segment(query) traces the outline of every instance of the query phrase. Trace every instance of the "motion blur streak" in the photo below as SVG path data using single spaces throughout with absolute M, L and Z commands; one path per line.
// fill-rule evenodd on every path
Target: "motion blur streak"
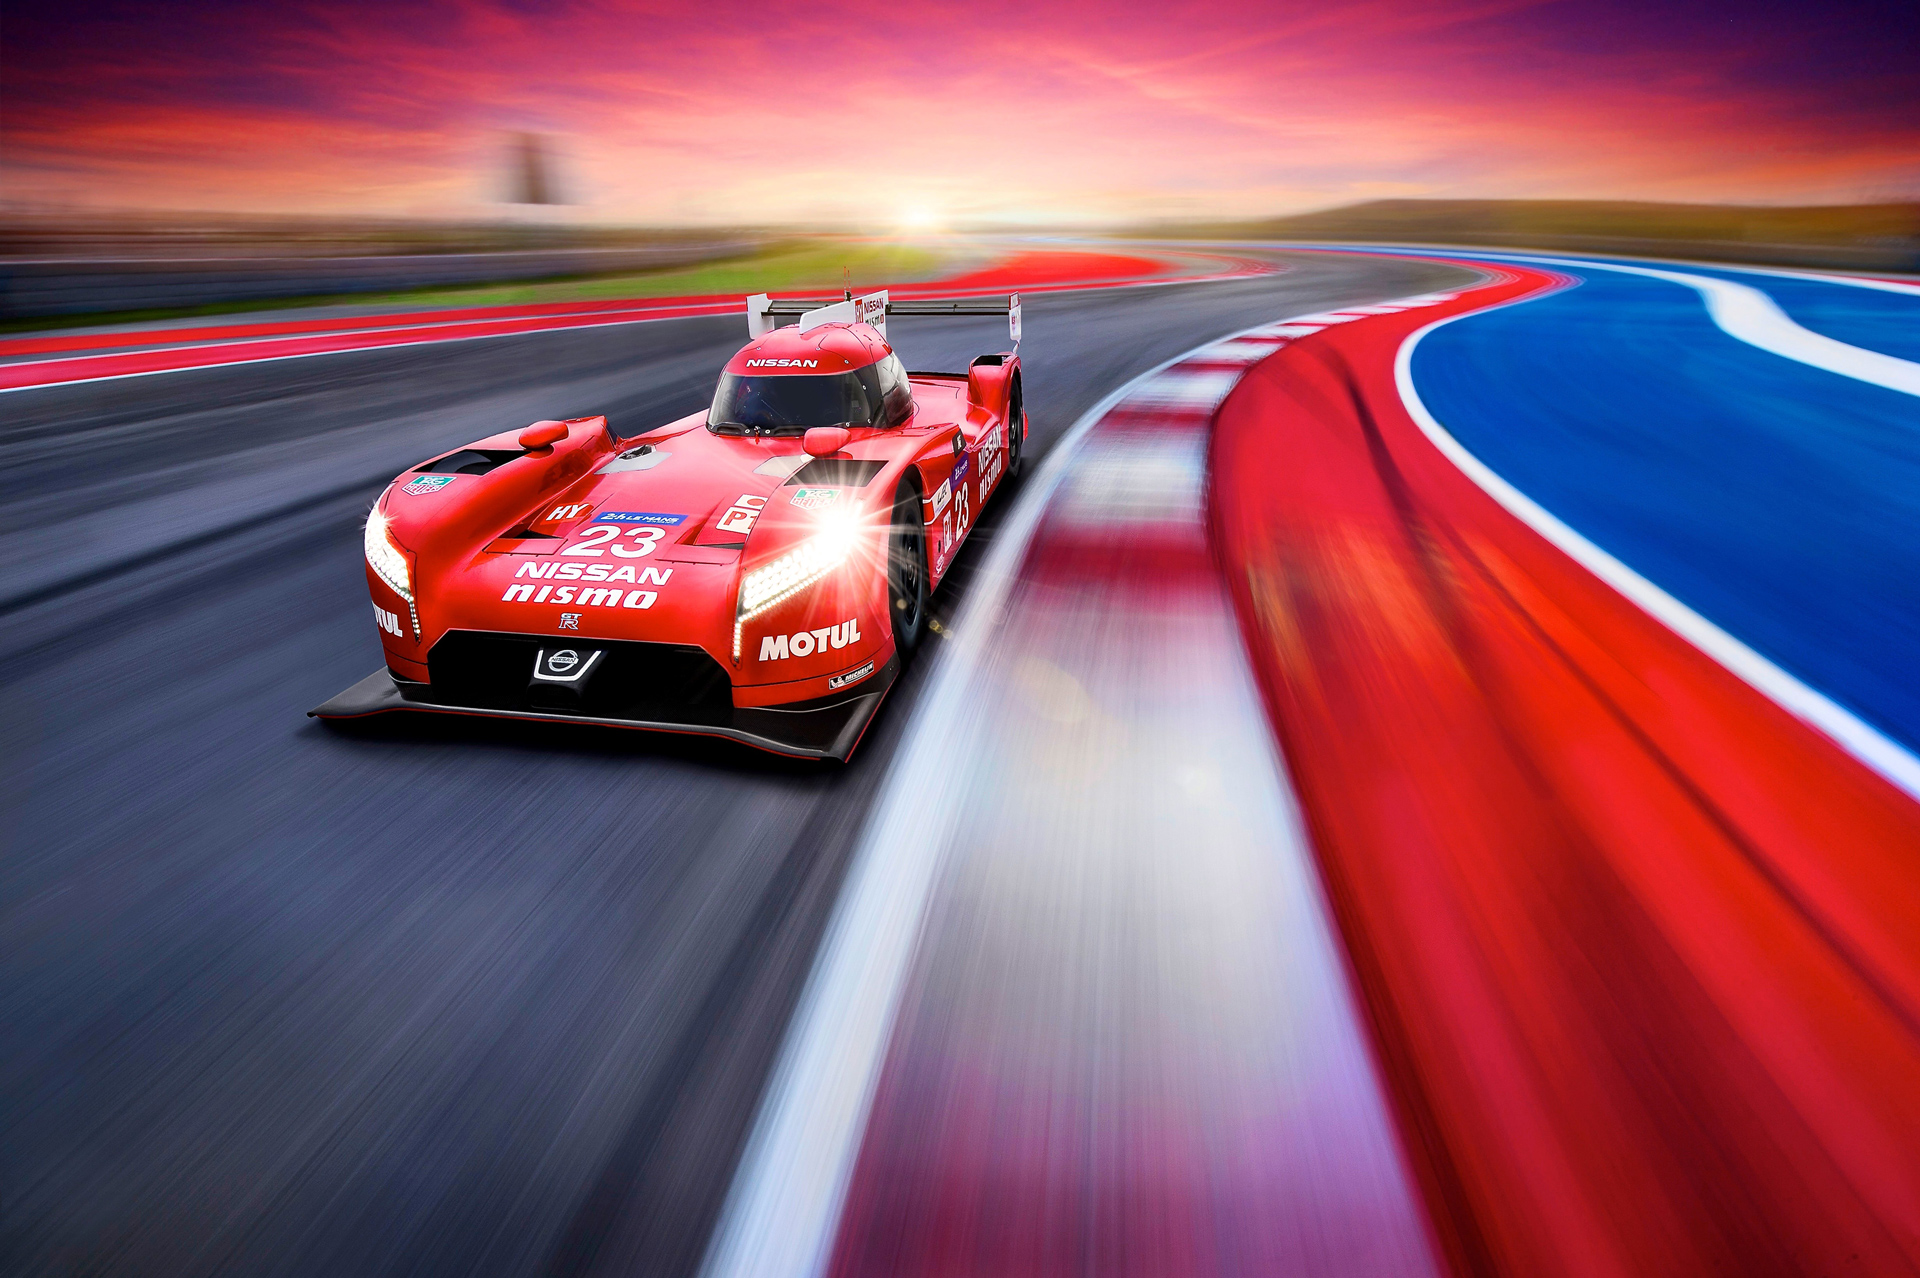
M 308 358 L 344 352 L 478 340 L 576 328 L 600 327 L 740 312 L 741 298 L 729 295 L 581 303 L 538 304 L 201 327 L 150 327 L 49 338 L 0 339 L 0 393 L 56 384 L 145 376 L 238 363 Z M 1207 254 L 1181 254 L 1173 261 L 1082 251 L 1029 251 L 1010 254 L 987 268 L 927 284 L 890 287 L 898 298 L 946 297 L 1009 288 L 1035 293 L 1109 287 L 1130 283 L 1169 284 L 1231 279 L 1276 271 L 1273 263 Z M 65 351 L 91 351 L 61 358 L 4 362 L 10 357 Z
M 634 434 L 710 403 L 714 374 L 745 338 L 737 298 L 732 314 L 47 387 L 8 396 L 0 457 L 0 761 L 11 784 L 0 785 L 0 1274 L 443 1278 L 689 1274 L 698 1267 L 879 782 L 936 663 L 915 663 L 849 768 L 823 771 L 716 745 L 453 719 L 334 733 L 302 714 L 380 660 L 362 566 L 366 509 L 396 471 L 462 442 L 540 418 L 603 413 Z M 1108 391 L 1204 339 L 1280 315 L 1457 284 L 1464 273 L 1422 261 L 1285 254 L 1286 271 L 1200 285 L 1055 293 L 1032 301 L 1024 344 L 1034 457 Z M 956 368 L 1006 331 L 990 320 L 930 318 L 895 330 L 913 367 Z M 996 496 L 936 607 L 960 601 L 1007 507 Z
M 1394 390 L 1395 352 L 1431 314 L 1379 318 L 1310 336 L 1255 368 L 1221 408 L 1212 447 L 1216 526 L 1249 641 L 1416 1163 L 1449 1258 L 1462 1272 L 1511 1274 L 1914 1273 L 1920 1257 L 1920 941 L 1907 903 L 1920 806 L 1620 595 L 1497 504 L 1423 435 Z M 1464 302 L 1476 308 L 1541 293 L 1564 280 L 1520 267 Z
M 869 1000 L 899 998 L 895 1021 L 835 1006 L 833 1026 L 803 1025 L 802 1039 L 841 1062 L 843 1078 L 775 1109 L 790 1124 L 870 1095 L 845 1062 L 850 1040 L 887 1026 L 891 1037 L 838 1229 L 833 1274 L 1191 1273 L 1417 1274 L 1434 1272 L 1418 1205 L 1397 1150 L 1317 887 L 1204 532 L 1205 432 L 1214 407 L 1243 367 L 1285 339 L 1242 336 L 1177 362 L 1083 422 L 1071 469 L 1029 495 L 985 572 L 996 577 L 969 608 L 894 783 L 922 799 L 908 814 L 885 809 L 867 839 L 835 938 L 850 954 L 841 1002 L 913 954 L 901 992 L 865 989 Z M 736 1205 L 754 1243 L 724 1238 L 708 1273 L 808 1272 L 818 1232 L 778 1233 L 768 1219 L 838 1198 L 821 1184 L 845 1173 L 796 1163 L 806 1133 L 795 1127 L 769 1169 L 750 1151 L 748 1199 Z M 888 927 L 864 892 L 867 879 L 894 888 Z M 922 923 L 900 900 L 929 894 Z M 1025 525 L 1047 500 L 1029 549 Z

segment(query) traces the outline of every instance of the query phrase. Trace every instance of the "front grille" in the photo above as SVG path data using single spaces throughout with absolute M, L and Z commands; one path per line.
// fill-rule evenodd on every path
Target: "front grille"
M 412 698 L 450 706 L 576 714 L 594 718 L 725 724 L 732 712 L 731 684 L 725 669 L 699 646 L 461 631 L 451 631 L 436 643 L 428 657 L 430 684 L 409 693 Z M 606 653 L 577 687 L 531 681 L 538 650 L 571 647 L 583 653 L 597 649 Z

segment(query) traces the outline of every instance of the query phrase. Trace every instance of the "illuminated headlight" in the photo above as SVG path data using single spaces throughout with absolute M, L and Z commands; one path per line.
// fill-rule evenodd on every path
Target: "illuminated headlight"
M 388 535 L 388 519 L 377 507 L 370 514 L 365 526 L 364 542 L 366 559 L 376 575 L 411 605 L 413 601 L 408 564 L 404 556 Z
M 833 520 L 812 538 L 784 556 L 748 573 L 743 577 L 738 596 L 737 617 L 733 635 L 733 658 L 740 660 L 743 627 L 746 623 L 820 581 L 844 563 L 857 543 L 857 525 L 850 520 Z

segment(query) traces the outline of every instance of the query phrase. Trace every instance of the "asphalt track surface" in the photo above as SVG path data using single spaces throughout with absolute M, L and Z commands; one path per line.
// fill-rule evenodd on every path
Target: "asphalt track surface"
M 745 339 L 739 318 L 700 318 L 206 370 L 8 394 L 0 430 L 0 525 L 15 552 L 0 579 L 0 841 L 0 1271 L 25 1274 L 686 1274 L 697 1268 L 854 841 L 919 693 L 924 662 L 907 672 L 851 766 L 787 763 L 716 743 L 437 719 L 332 731 L 302 714 L 379 663 L 359 566 L 359 519 L 388 476 L 418 457 L 528 420 L 603 412 L 631 434 L 701 407 L 720 362 Z M 1289 315 L 1459 284 L 1464 273 L 1413 261 L 1286 255 L 1288 271 L 1261 279 L 1032 298 L 1024 349 L 1035 458 L 1088 407 L 1126 379 L 1210 338 Z M 992 324 L 925 320 L 895 332 L 909 367 L 954 367 L 999 342 Z M 950 616 L 1019 487 L 991 506 L 936 611 Z

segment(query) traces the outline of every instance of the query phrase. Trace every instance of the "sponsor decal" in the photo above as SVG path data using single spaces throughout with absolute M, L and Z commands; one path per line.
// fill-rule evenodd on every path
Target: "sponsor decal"
M 373 604 L 377 627 L 382 631 L 398 637 L 402 637 L 402 631 L 397 613 L 383 609 L 377 604 Z
M 604 511 L 594 517 L 593 523 L 616 523 L 640 525 L 669 526 L 677 526 L 685 522 L 686 516 L 682 514 L 654 512 Z
M 554 508 L 538 522 L 553 523 L 576 519 L 591 507 L 592 502 L 585 502 L 558 506 Z
M 522 562 L 514 578 L 552 579 L 573 581 L 624 582 L 640 585 L 649 584 L 666 585 L 673 572 L 673 568 L 639 567 L 633 565 L 583 564 L 546 562 Z
M 798 367 L 813 368 L 818 367 L 818 359 L 780 358 L 751 358 L 746 361 L 748 368 L 765 367 Z
M 956 433 L 951 442 L 953 454 L 957 458 L 963 455 L 966 451 L 964 437 L 962 433 Z
M 855 322 L 879 325 L 883 325 L 888 300 L 883 292 L 860 297 L 854 300 L 855 314 Z
M 983 503 L 1004 471 L 1006 457 L 1001 428 L 997 426 L 984 440 L 982 446 L 982 468 L 980 477 L 977 481 Z
M 580 538 L 559 552 L 560 556 L 579 557 L 597 557 L 609 552 L 617 558 L 640 558 L 652 553 L 665 534 L 663 528 L 651 526 L 628 526 L 621 523 L 601 523 L 596 521 L 585 527 Z
M 863 665 L 851 671 L 828 678 L 829 690 L 837 690 L 857 682 L 871 675 L 875 668 L 875 663 L 870 659 Z
M 795 490 L 790 502 L 794 507 L 810 510 L 822 508 L 836 503 L 841 495 L 841 490 L 836 488 L 803 488 Z
M 582 614 L 574 613 L 562 613 L 557 628 L 565 630 L 577 630 Z
M 942 531 L 940 553 L 943 558 L 951 551 L 953 544 L 952 512 L 948 511 L 942 518 Z
M 785 660 L 791 657 L 804 657 L 842 648 L 861 639 L 856 618 L 830 627 L 788 634 L 762 636 L 759 658 L 763 661 Z
M 508 585 L 500 602 L 538 604 L 551 603 L 561 605 L 633 609 L 650 609 L 659 597 L 656 591 L 640 589 L 626 590 L 618 587 L 556 586 L 550 584 L 515 583 Z M 580 614 L 563 614 L 562 628 L 573 628 L 565 622 L 565 616 L 572 615 L 577 619 Z
M 758 516 L 767 499 L 753 494 L 742 494 L 738 500 L 726 511 L 716 525 L 719 531 L 734 532 L 744 535 L 750 533 Z
M 414 495 L 423 495 L 437 492 L 454 482 L 460 476 L 452 475 L 420 475 L 402 487 L 402 491 Z
M 962 455 L 956 462 L 951 473 L 951 478 L 958 486 L 971 471 L 971 455 Z
M 950 478 L 942 481 L 939 487 L 935 489 L 930 500 L 933 508 L 934 516 L 938 517 L 946 510 L 951 500 L 952 490 L 952 483 Z

